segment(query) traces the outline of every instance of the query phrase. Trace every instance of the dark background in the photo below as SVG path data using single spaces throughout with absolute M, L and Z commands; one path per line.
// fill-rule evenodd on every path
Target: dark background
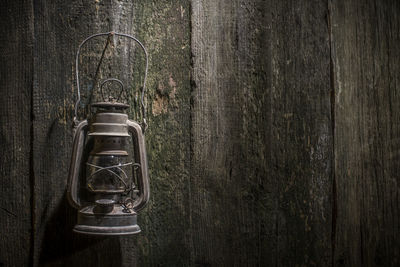
M 157 0 L 129 1 L 1 0 L 0 5 L 0 138 L 1 172 L 0 199 L 0 266 L 400 266 L 399 203 L 400 139 L 400 1 L 327 0 L 323 1 L 260 0 L 166 1 Z M 150 204 L 138 215 L 142 233 L 128 237 L 100 238 L 82 236 L 72 233 L 77 213 L 66 201 L 65 189 L 71 152 L 73 107 L 76 96 L 74 56 L 79 43 L 90 34 L 112 30 L 132 34 L 144 43 L 150 56 L 147 104 L 149 115 L 149 128 L 146 134 L 151 186 Z M 143 76 L 143 59 L 140 50 L 127 41 L 114 39 L 106 54 L 98 78 L 121 78 L 128 89 L 131 119 L 140 119 L 136 98 Z M 98 93 L 98 84 L 91 83 L 104 43 L 104 39 L 84 47 L 81 59 L 84 103 L 89 92 Z

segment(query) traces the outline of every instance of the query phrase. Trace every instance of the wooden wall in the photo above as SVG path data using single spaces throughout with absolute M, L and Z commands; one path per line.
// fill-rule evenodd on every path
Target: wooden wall
M 398 266 L 400 262 L 400 199 L 399 195 L 400 149 L 400 4 L 397 0 L 372 1 L 350 0 L 301 1 L 279 0 L 202 0 L 90 1 L 31 0 L 17 1 L 5 0 L 0 3 L 0 91 L 0 154 L 1 192 L 0 205 L 0 266 Z M 79 43 L 90 34 L 112 30 L 132 34 L 144 43 L 150 56 L 147 104 L 149 127 L 146 136 L 151 183 L 151 203 L 138 215 L 142 233 L 129 237 L 93 238 L 72 233 L 77 213 L 66 201 L 65 189 L 71 151 L 73 106 L 76 96 L 74 56 Z M 81 51 L 83 104 L 98 93 L 98 80 L 111 77 L 120 78 L 128 89 L 131 118 L 139 119 L 137 96 L 141 81 L 144 61 L 139 50 L 128 41 L 115 39 L 111 41 L 97 75 L 96 70 L 105 39 L 90 44 Z

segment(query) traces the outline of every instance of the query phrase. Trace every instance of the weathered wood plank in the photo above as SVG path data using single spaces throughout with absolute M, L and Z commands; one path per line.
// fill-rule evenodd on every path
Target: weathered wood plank
M 33 40 L 32 36 L 33 22 L 32 1 L 2 1 L 0 11 L 1 22 L 0 27 L 0 90 L 1 94 L 0 101 L 0 184 L 0 266 L 27 266 L 30 262 L 31 232 L 31 192 L 30 188 L 31 134 L 31 99 L 33 72 L 32 65 L 33 61 L 32 44 Z
M 272 133 L 269 141 L 272 145 L 271 151 L 272 179 L 278 179 L 278 208 L 277 213 L 278 265 L 287 266 L 300 265 L 329 266 L 331 262 L 331 205 L 333 146 L 331 103 L 329 34 L 327 20 L 327 4 L 320 1 L 278 1 L 273 9 L 272 22 L 273 33 L 271 37 L 272 55 L 272 74 L 271 99 Z
M 190 191 L 190 207 L 192 254 L 192 264 L 200 266 L 228 266 L 313 265 L 326 266 L 331 263 L 331 187 L 333 144 L 330 96 L 329 45 L 329 36 L 326 18 L 328 5 L 319 1 L 203 1 L 193 0 L 192 5 L 192 50 L 194 66 L 193 75 L 194 84 L 192 116 L 192 149 Z
M 331 11 L 335 98 L 335 166 L 337 194 L 337 211 L 334 262 L 335 266 L 398 266 L 400 262 L 400 231 L 399 218 L 400 202 L 399 193 L 400 143 L 398 135 L 400 131 L 400 95 L 399 91 L 400 73 L 399 65 L 400 51 L 400 3 L 396 1 L 331 1 Z
M 148 89 L 148 104 L 149 126 L 146 134 L 150 176 L 151 199 L 145 212 L 140 215 L 139 220 L 142 232 L 138 237 L 138 254 L 140 266 L 190 266 L 190 253 L 191 255 L 189 224 L 189 189 L 190 147 L 190 101 L 191 95 L 190 72 L 191 56 L 190 43 L 190 0 L 171 1 L 152 0 L 154 1 L 134 1 L 134 28 L 144 41 L 148 50 L 150 58 Z
M 35 72 L 33 92 L 34 128 L 33 162 L 34 188 L 34 266 L 131 266 L 136 264 L 135 237 L 113 238 L 104 238 L 88 237 L 72 233 L 72 229 L 76 221 L 76 212 L 67 202 L 65 193 L 68 170 L 71 153 L 73 105 L 76 99 L 76 91 L 74 69 L 75 52 L 80 42 L 90 34 L 113 30 L 133 34 L 132 27 L 133 3 L 125 1 L 35 1 L 34 11 L 35 17 Z M 120 49 L 128 42 L 114 39 L 100 70 L 99 79 L 114 77 L 122 79 L 128 88 L 131 83 L 132 76 L 128 81 L 126 72 L 131 70 L 133 61 L 129 60 L 129 50 Z M 81 61 L 82 83 L 84 102 L 87 102 L 90 86 L 89 79 L 94 75 L 104 44 L 104 39 L 83 47 Z

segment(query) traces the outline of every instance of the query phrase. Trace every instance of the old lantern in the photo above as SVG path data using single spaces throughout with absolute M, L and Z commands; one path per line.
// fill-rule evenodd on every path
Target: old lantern
M 145 108 L 143 101 L 145 90 L 148 62 L 148 58 L 146 50 L 142 43 L 134 37 L 126 34 L 111 32 L 92 35 L 84 40 L 79 46 L 76 57 L 76 77 L 78 96 L 75 108 L 73 146 L 68 181 L 67 193 L 70 204 L 78 210 L 77 223 L 74 228 L 74 232 L 97 235 L 126 235 L 140 232 L 140 228 L 137 224 L 137 213 L 145 206 L 149 199 L 149 182 L 144 133 L 146 127 Z M 121 81 L 113 78 L 107 79 L 101 83 L 100 89 L 103 100 L 92 104 L 90 115 L 87 119 L 77 120 L 78 107 L 80 103 L 79 65 L 79 56 L 81 47 L 90 39 L 101 36 L 105 36 L 109 38 L 114 35 L 128 38 L 140 45 L 146 57 L 146 64 L 141 98 L 143 125 L 129 119 L 125 111 L 129 106 L 119 100 L 121 94 L 116 98 L 104 98 L 103 87 L 106 83 L 117 83 L 122 93 L 124 89 Z

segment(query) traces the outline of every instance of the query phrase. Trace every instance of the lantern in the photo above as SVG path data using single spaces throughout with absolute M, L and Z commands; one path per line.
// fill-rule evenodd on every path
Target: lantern
M 75 107 L 73 148 L 68 180 L 67 196 L 70 204 L 78 210 L 77 223 L 74 228 L 74 232 L 97 235 L 121 235 L 134 234 L 140 232 L 140 228 L 137 223 L 137 213 L 145 206 L 149 199 L 149 181 L 144 132 L 146 128 L 145 109 L 143 101 L 145 89 L 148 65 L 148 58 L 146 50 L 140 41 L 134 37 L 126 34 L 107 32 L 93 35 L 84 40 L 79 46 L 76 57 L 76 74 L 78 97 Z M 91 104 L 92 116 L 83 120 L 77 120 L 77 112 L 80 101 L 79 66 L 79 57 L 80 49 L 86 42 L 95 37 L 114 35 L 129 38 L 138 43 L 146 55 L 146 65 L 141 98 L 143 121 L 142 125 L 129 119 L 125 111 L 130 106 L 118 101 L 124 89 L 121 81 L 113 78 L 104 80 L 99 89 L 103 97 L 103 101 Z M 104 97 L 103 86 L 107 83 L 118 83 L 121 90 L 118 98 Z

